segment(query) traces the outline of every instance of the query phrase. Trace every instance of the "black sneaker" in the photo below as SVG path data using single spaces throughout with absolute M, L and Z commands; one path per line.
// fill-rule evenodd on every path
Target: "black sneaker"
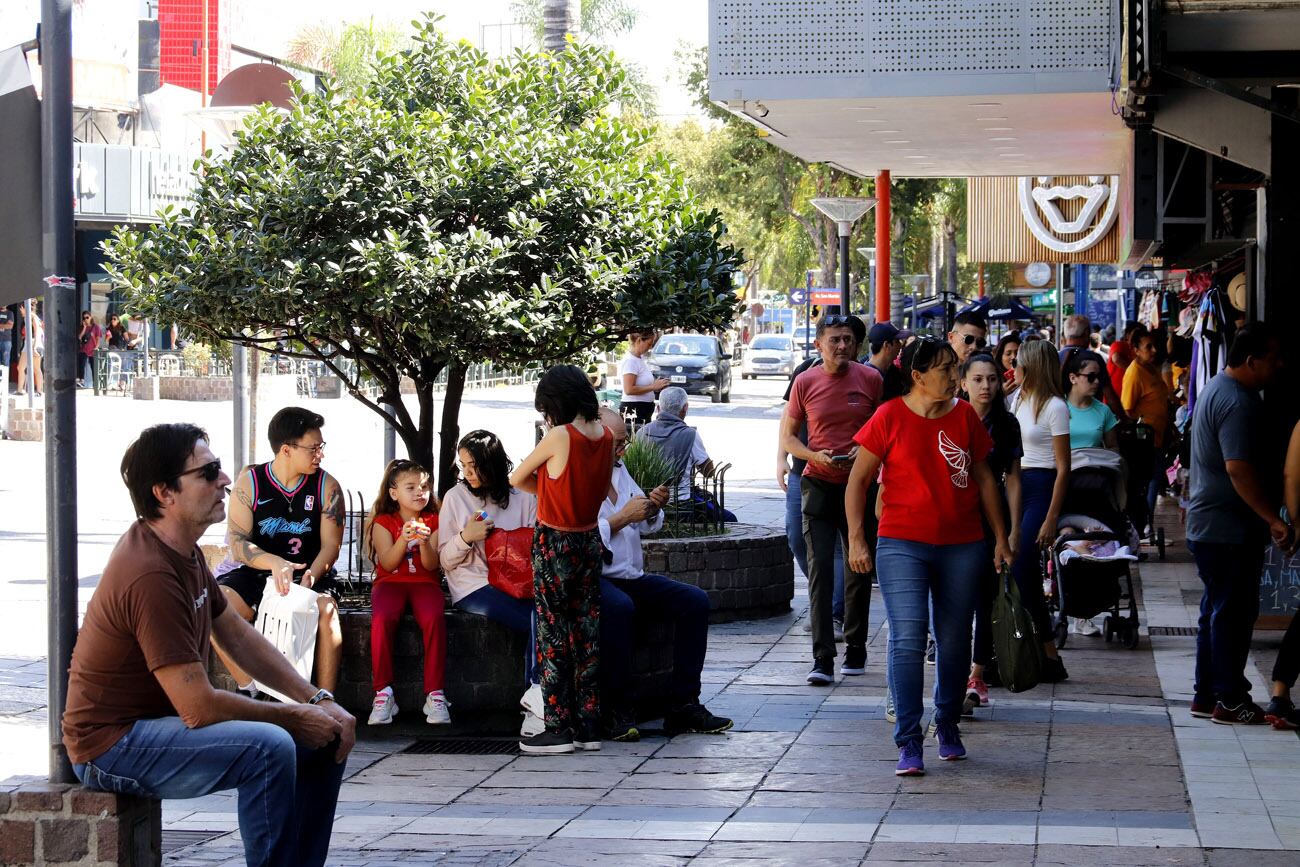
M 1291 700 L 1283 697 L 1273 697 L 1264 711 L 1265 718 L 1275 729 L 1284 730 L 1294 730 L 1300 727 L 1300 714 Z
M 635 723 L 629 715 L 622 713 L 614 713 L 606 722 L 605 727 L 608 739 L 617 742 L 636 742 L 640 740 L 640 732 Z
M 519 745 L 521 753 L 528 755 L 551 755 L 570 754 L 574 752 L 574 743 L 572 735 L 568 732 L 559 732 L 548 730 L 534 736 L 520 740 Z
M 848 676 L 864 675 L 867 655 L 865 646 L 850 646 L 846 648 L 844 659 L 841 665 L 841 674 Z
M 928 638 L 925 659 L 926 664 L 931 665 L 936 665 L 937 646 L 933 638 Z
M 808 684 L 822 686 L 834 683 L 833 662 L 829 659 L 817 659 L 808 674 L 806 679 Z
M 668 713 L 664 720 L 664 733 L 670 737 L 686 733 L 717 734 L 733 728 L 733 720 L 712 714 L 700 703 L 691 703 Z
M 1044 683 L 1056 683 L 1068 680 L 1068 674 L 1062 660 L 1058 657 L 1054 658 L 1048 657 L 1043 660 L 1040 676 L 1040 681 Z

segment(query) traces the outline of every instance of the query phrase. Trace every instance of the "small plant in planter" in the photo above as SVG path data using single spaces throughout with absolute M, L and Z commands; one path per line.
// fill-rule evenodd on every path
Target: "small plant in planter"
M 649 492 L 662 485 L 668 485 L 675 480 L 676 473 L 672 464 L 657 444 L 641 438 L 634 438 L 628 443 L 621 460 L 633 480 L 644 492 Z
M 192 342 L 182 350 L 183 371 L 188 375 L 204 377 L 209 376 L 212 358 L 212 350 L 209 346 L 196 342 Z

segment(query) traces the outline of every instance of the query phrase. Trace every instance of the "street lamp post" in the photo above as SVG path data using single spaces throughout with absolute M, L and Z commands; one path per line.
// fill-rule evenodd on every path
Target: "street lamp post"
M 838 231 L 840 267 L 839 272 L 840 304 L 840 312 L 845 315 L 851 313 L 849 279 L 849 239 L 854 224 L 876 204 L 876 198 L 840 197 L 811 199 L 813 206 L 826 217 L 836 222 Z
M 876 275 L 879 265 L 877 258 L 877 249 L 873 247 L 858 247 L 857 251 L 869 262 L 868 269 L 867 290 L 868 300 L 866 312 L 869 326 L 876 321 L 877 304 L 875 302 L 877 288 L 876 281 Z

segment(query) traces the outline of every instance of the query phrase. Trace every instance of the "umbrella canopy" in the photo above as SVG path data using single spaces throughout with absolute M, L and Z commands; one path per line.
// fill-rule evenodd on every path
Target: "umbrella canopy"
M 1008 303 L 994 306 L 991 298 L 983 297 L 962 308 L 958 313 L 977 312 L 989 320 L 1033 320 L 1036 315 L 1034 311 L 1015 298 L 1010 299 Z

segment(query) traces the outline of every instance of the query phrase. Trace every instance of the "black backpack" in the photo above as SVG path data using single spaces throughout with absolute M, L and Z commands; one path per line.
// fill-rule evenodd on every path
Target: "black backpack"
M 1040 682 L 1043 658 L 1042 640 L 1036 632 L 1031 616 L 1022 603 L 1019 590 L 1008 569 L 1003 569 L 998 578 L 999 586 L 992 605 L 992 635 L 999 677 L 1004 687 L 1012 693 L 1019 693 L 1033 688 Z

